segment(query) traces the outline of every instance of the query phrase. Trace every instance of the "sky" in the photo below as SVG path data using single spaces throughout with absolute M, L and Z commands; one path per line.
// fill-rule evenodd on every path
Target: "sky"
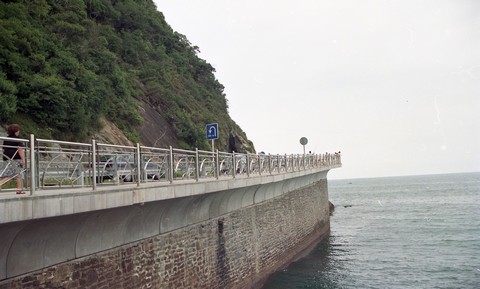
M 215 76 L 225 87 L 230 116 L 245 132 L 258 151 L 274 154 L 304 153 L 299 139 L 305 136 L 308 140 L 305 150 L 313 153 L 342 152 L 342 168 L 329 171 L 329 178 L 334 179 L 451 173 L 480 171 L 480 1 L 476 0 L 334 0 L 245 0 L 241 1 L 225 0 L 154 0 L 158 10 L 163 13 L 168 24 L 200 49 L 199 57 L 206 60 L 216 69 Z

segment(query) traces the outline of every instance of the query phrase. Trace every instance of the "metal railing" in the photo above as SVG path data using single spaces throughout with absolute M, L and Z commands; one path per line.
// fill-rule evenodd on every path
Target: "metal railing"
M 41 139 L 37 139 L 31 134 L 29 139 L 23 139 L 0 137 L 2 152 L 3 150 L 3 140 L 18 141 L 24 145 L 25 153 L 25 165 L 22 180 L 24 188 L 33 196 L 37 190 L 49 190 L 57 188 L 78 188 L 91 187 L 94 191 L 99 186 L 112 186 L 135 183 L 139 186 L 143 183 L 158 182 L 172 183 L 182 180 L 198 181 L 202 179 L 217 179 L 227 177 L 234 178 L 276 174 L 299 171 L 319 167 L 328 167 L 341 164 L 340 154 L 317 154 L 263 155 L 205 151 L 196 149 L 195 151 L 176 149 L 171 147 L 167 149 L 142 146 L 126 146 L 98 143 L 94 140 L 90 143 L 81 143 Z M 12 189 L 17 186 L 13 182 L 0 188 L 0 192 Z M 5 165 L 7 161 L 0 160 L 0 164 Z

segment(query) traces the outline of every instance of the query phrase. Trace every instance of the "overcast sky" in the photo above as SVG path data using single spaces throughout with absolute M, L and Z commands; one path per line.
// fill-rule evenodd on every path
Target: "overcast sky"
M 308 137 L 307 151 L 318 153 L 342 151 L 343 168 L 330 171 L 329 178 L 351 178 L 480 171 L 480 0 L 403 0 L 399 1 L 319 0 L 245 0 L 241 1 L 223 0 L 155 0 L 158 10 L 164 13 L 167 22 L 176 31 L 186 36 L 192 44 L 200 48 L 200 56 L 216 69 L 216 77 L 224 86 L 231 116 L 254 143 L 256 150 L 272 154 L 302 153 L 303 149 L 299 142 L 300 137 Z

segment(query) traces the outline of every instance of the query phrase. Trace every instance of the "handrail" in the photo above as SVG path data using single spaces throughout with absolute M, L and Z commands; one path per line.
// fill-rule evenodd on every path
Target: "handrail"
M 140 186 L 145 183 L 156 182 L 167 182 L 171 183 L 181 180 L 190 180 L 198 182 L 202 179 L 212 178 L 217 179 L 225 177 L 235 178 L 240 176 L 251 177 L 255 176 L 279 174 L 323 167 L 328 167 L 341 165 L 341 158 L 340 153 L 310 154 L 270 155 L 232 152 L 206 151 L 195 149 L 194 151 L 175 148 L 157 148 L 138 145 L 132 146 L 98 143 L 93 139 L 90 144 L 38 138 L 32 134 L 29 139 L 24 139 L 0 137 L 0 140 L 12 140 L 24 143 L 26 163 L 24 185 L 32 196 L 43 189 L 68 188 L 82 188 L 89 187 L 95 191 L 100 186 L 115 186 L 131 183 Z M 10 189 L 0 188 L 0 193 Z M 0 160 L 1 165 L 7 161 Z

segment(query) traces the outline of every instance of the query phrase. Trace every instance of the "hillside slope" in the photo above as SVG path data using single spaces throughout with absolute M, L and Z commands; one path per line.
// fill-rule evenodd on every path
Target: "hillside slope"
M 166 23 L 162 13 L 157 11 L 152 0 L 72 0 L 66 1 L 44 0 L 16 0 L 0 2 L 0 121 L 3 125 L 14 122 L 22 125 L 22 134 L 33 133 L 39 137 L 75 141 L 85 141 L 92 137 L 100 137 L 106 140 L 117 139 L 107 134 L 115 131 L 129 142 L 138 142 L 150 146 L 209 149 L 205 131 L 205 124 L 214 122 L 219 123 L 219 135 L 218 148 L 222 150 L 232 150 L 230 136 L 243 143 L 241 150 L 254 152 L 254 147 L 241 129 L 229 116 L 227 100 L 222 86 L 214 76 L 215 69 L 204 60 L 198 57 L 199 48 L 191 44 L 185 36 L 176 32 Z

